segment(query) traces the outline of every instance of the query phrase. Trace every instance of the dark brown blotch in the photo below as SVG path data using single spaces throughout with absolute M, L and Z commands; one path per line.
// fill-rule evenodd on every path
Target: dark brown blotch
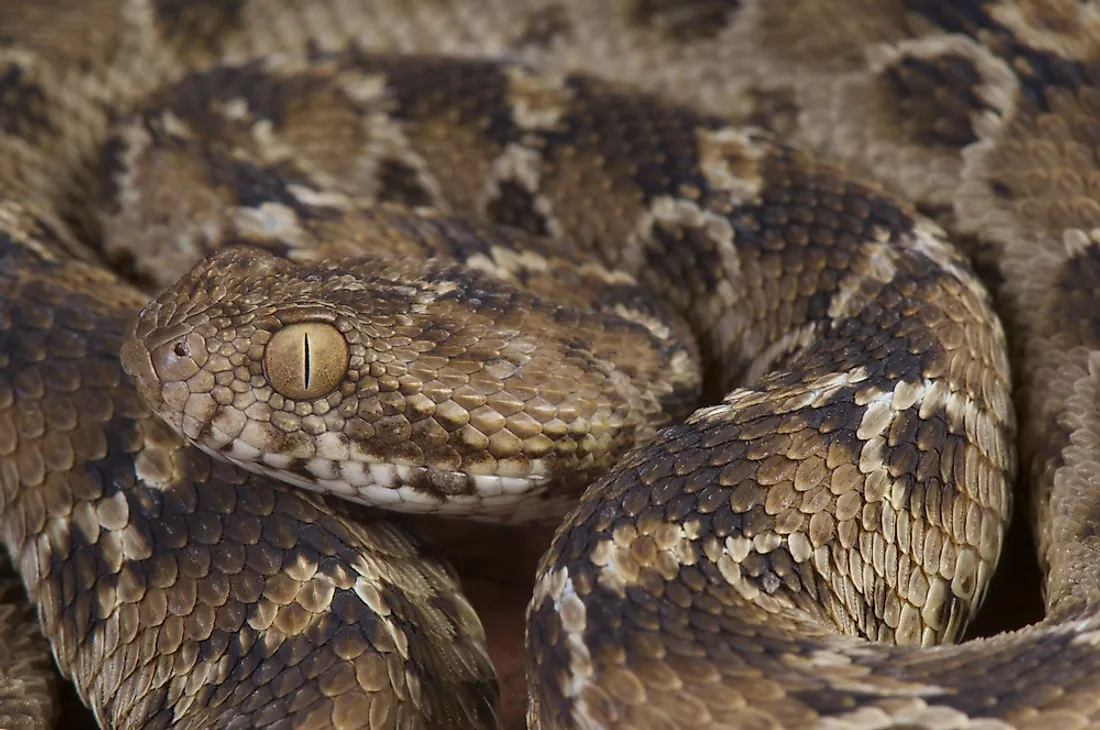
M 637 25 L 655 29 L 681 41 L 708 39 L 716 37 L 732 20 L 741 7 L 741 0 L 637 0 L 631 10 L 630 19 Z
M 398 58 L 392 54 L 372 54 L 352 50 L 336 57 L 342 69 L 356 70 L 364 74 L 384 74 L 388 80 L 386 94 L 392 116 L 398 121 L 416 123 L 444 120 L 451 125 L 473 129 L 501 146 L 517 141 L 521 135 L 512 120 L 511 85 L 506 71 L 507 67 L 492 59 L 471 59 L 456 64 L 452 58 L 427 56 Z
M 1066 260 L 1062 267 L 1055 284 L 1047 294 L 1047 313 L 1040 325 L 1046 332 L 1071 334 L 1078 344 L 1092 348 L 1100 346 L 1100 244 L 1091 240 L 1087 246 L 1082 247 Z
M 994 3 L 989 0 L 956 0 L 956 2 L 946 3 L 935 0 L 903 0 L 902 4 L 906 11 L 920 16 L 926 21 L 949 33 L 959 33 L 976 37 L 981 32 L 1002 31 L 1003 27 L 993 19 L 989 10 Z
M 25 70 L 17 64 L 11 64 L 0 75 L 0 128 L 7 134 L 21 137 L 30 141 L 39 140 L 45 135 L 54 133 L 54 127 L 48 115 L 46 94 L 42 86 L 27 77 Z
M 261 167 L 246 161 L 238 160 L 219 154 L 211 154 L 205 161 L 209 182 L 214 189 L 229 191 L 239 206 L 257 208 L 267 203 L 278 203 L 286 206 L 304 219 L 338 220 L 343 213 L 338 210 L 304 202 L 290 190 L 293 185 L 309 186 L 310 181 L 294 171 L 281 167 Z
M 243 24 L 243 12 L 248 0 L 154 0 L 153 7 L 159 27 L 168 41 L 189 55 L 215 55 L 222 50 L 227 41 Z
M 181 120 L 190 123 L 199 133 L 208 132 L 211 126 L 216 130 L 225 120 L 224 103 L 235 100 L 244 100 L 252 120 L 269 120 L 277 131 L 283 129 L 293 109 L 308 102 L 311 96 L 330 89 L 332 85 L 327 81 L 308 74 L 281 76 L 271 74 L 258 62 L 248 62 L 237 65 L 217 67 L 209 70 L 190 73 L 161 93 L 150 99 L 145 108 L 149 110 L 168 109 Z
M 432 206 L 435 202 L 432 195 L 423 185 L 417 171 L 407 164 L 401 161 L 392 159 L 385 159 L 380 162 L 378 175 L 379 187 L 378 199 L 382 202 L 400 203 L 411 207 Z
M 932 58 L 906 56 L 884 71 L 884 77 L 897 102 L 897 113 L 910 137 L 926 144 L 943 146 L 959 149 L 977 140 L 972 124 L 973 116 L 991 108 L 979 96 L 978 91 L 983 82 L 980 74 L 973 60 L 960 54 L 950 53 Z
M 536 196 L 516 181 L 507 180 L 498 184 L 499 193 L 490 200 L 486 207 L 486 215 L 493 223 L 515 227 L 533 235 L 544 236 L 550 235 L 548 220 L 535 208 Z

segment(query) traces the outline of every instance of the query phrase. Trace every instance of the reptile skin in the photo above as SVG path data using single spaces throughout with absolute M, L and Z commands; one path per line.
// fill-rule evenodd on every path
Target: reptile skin
M 0 611 L 0 722 L 42 728 L 57 720 L 56 683 L 44 646 L 103 728 L 493 728 L 505 721 L 485 629 L 418 513 L 485 522 L 557 525 L 527 608 L 527 725 L 539 728 L 1021 728 L 1100 726 L 1100 555 L 1096 555 L 1100 256 L 1100 174 L 1096 161 L 1100 6 L 1086 2 L 510 0 L 320 0 L 175 3 L 159 0 L 0 2 L 0 527 L 45 641 L 31 634 L 22 596 Z M 1008 527 L 1017 477 L 1028 499 L 1044 581 L 1045 619 L 1013 633 L 953 646 L 984 597 Z

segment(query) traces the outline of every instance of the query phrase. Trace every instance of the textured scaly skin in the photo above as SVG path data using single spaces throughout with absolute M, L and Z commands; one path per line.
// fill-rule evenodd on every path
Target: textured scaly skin
M 184 229 L 197 217 L 188 195 L 159 200 L 136 178 L 144 137 L 114 137 L 100 178 L 88 174 L 104 134 L 107 108 L 123 109 L 147 90 L 171 87 L 194 67 L 282 48 L 330 49 L 357 35 L 369 48 L 494 53 L 511 47 L 526 57 L 636 83 L 734 118 L 768 120 L 819 152 L 843 159 L 973 238 L 1006 281 L 999 291 L 1013 333 L 1023 389 L 1025 473 L 1033 480 L 1049 616 L 1043 625 L 985 642 L 934 650 L 911 645 L 953 639 L 980 600 L 1007 520 L 1008 488 L 1015 473 L 1004 342 L 986 295 L 940 231 L 910 208 L 764 135 L 584 79 L 490 65 L 341 55 L 305 70 L 335 105 L 296 106 L 232 72 L 211 82 L 229 101 L 252 93 L 261 104 L 229 105 L 195 118 L 211 97 L 184 97 L 182 129 L 202 128 L 205 119 L 272 121 L 295 156 L 313 146 L 324 156 L 344 109 L 368 110 L 382 87 L 397 96 L 380 106 L 366 133 L 393 119 L 414 122 L 359 158 L 405 163 L 396 179 L 368 172 L 363 198 L 348 202 L 342 212 L 388 194 L 571 238 L 668 296 L 699 334 L 724 386 L 748 379 L 725 403 L 662 432 L 597 482 L 557 533 L 530 606 L 531 723 L 546 726 L 1026 727 L 1029 721 L 1090 724 L 1096 712 L 1093 329 L 1072 318 L 1090 308 L 1097 251 L 1091 202 L 1091 88 L 1081 60 L 1093 56 L 1091 4 L 456 3 L 406 7 L 380 1 L 353 8 L 335 4 L 149 6 L 108 1 L 70 8 L 55 28 L 52 15 L 10 4 L 0 18 L 19 44 L 10 47 L 4 181 L 4 534 L 65 671 L 108 726 L 159 726 L 186 709 L 185 726 L 246 724 L 292 717 L 292 724 L 383 726 L 409 712 L 424 726 L 492 723 L 493 692 L 478 628 L 447 572 L 387 522 L 354 527 L 341 507 L 217 464 L 184 445 L 141 404 L 116 362 L 123 326 L 146 298 L 91 265 L 68 259 L 77 236 L 103 228 L 109 259 L 130 250 L 148 290 L 182 274 L 209 247 L 195 237 L 164 267 L 137 245 L 167 233 L 126 236 L 142 220 L 164 221 L 151 213 L 176 210 Z M 197 575 L 136 569 L 193 545 L 151 540 L 143 496 L 195 514 L 195 545 L 208 538 L 217 503 L 276 504 L 284 494 L 292 525 L 324 523 L 354 565 L 374 548 L 407 569 L 375 577 L 381 603 L 344 568 L 277 539 L 279 565 L 270 578 L 291 593 L 249 591 L 228 580 L 228 598 L 268 616 L 268 604 L 294 595 L 287 641 L 340 657 L 346 646 L 297 622 L 300 606 L 326 622 L 337 598 L 400 620 L 354 622 L 356 662 L 400 661 L 370 625 L 408 636 L 412 625 L 442 627 L 410 640 L 405 667 L 418 680 L 391 691 L 356 672 L 336 699 L 284 654 L 260 661 L 291 685 L 260 681 L 222 653 L 219 619 L 234 626 L 216 571 Z M 290 252 L 353 226 L 260 234 L 241 209 L 262 207 L 246 176 L 208 196 L 222 236 Z M 169 591 L 195 586 L 189 638 L 214 642 L 199 656 L 153 627 Z M 348 196 L 344 152 L 293 172 Z M 160 170 L 160 182 L 211 187 L 212 155 Z M 80 302 L 75 335 L 51 315 L 62 303 Z M 286 148 L 258 134 L 260 162 L 278 162 Z M 73 204 L 89 191 L 107 199 L 104 215 Z M 73 536 L 97 536 L 89 569 Z M 141 656 L 172 669 L 128 673 Z M 283 207 L 325 207 L 292 191 Z M 171 135 L 180 128 L 166 115 L 149 117 Z M 73 391 L 52 421 L 44 407 Z M 92 579 L 102 590 L 59 596 Z M 838 635 L 839 632 L 901 644 L 894 648 Z M 292 59 L 274 76 L 303 73 Z

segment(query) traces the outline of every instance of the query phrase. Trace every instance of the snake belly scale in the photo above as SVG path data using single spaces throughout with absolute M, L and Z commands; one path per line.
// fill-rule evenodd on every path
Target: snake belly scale
M 163 0 L 0 2 L 0 527 L 45 639 L 27 635 L 28 608 L 17 595 L 1 615 L 0 718 L 6 726 L 47 727 L 58 715 L 45 647 L 103 728 L 497 728 L 500 692 L 481 625 L 445 555 L 419 536 L 416 514 L 505 523 L 560 522 L 537 576 L 527 615 L 528 725 L 540 728 L 958 728 L 1093 727 L 1100 723 L 1100 557 L 1096 553 L 1096 332 L 1100 171 L 1095 159 L 1100 10 L 1091 2 L 749 2 L 618 0 L 314 0 L 175 3 Z M 1046 619 L 1013 633 L 953 646 L 983 598 L 1009 522 L 1017 473 L 1025 483 L 1045 579 Z

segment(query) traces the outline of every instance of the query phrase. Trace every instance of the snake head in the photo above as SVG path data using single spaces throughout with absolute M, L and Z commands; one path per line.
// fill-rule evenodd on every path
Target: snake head
M 414 512 L 475 512 L 488 519 L 557 518 L 596 471 L 607 469 L 636 439 L 641 398 L 634 383 L 599 356 L 584 334 L 602 319 L 514 289 L 472 269 L 450 263 L 405 258 L 296 263 L 258 248 L 230 247 L 211 255 L 141 311 L 122 349 L 122 364 L 154 411 L 201 449 L 253 471 L 367 504 Z M 552 499 L 545 494 L 549 486 L 571 483 Z

